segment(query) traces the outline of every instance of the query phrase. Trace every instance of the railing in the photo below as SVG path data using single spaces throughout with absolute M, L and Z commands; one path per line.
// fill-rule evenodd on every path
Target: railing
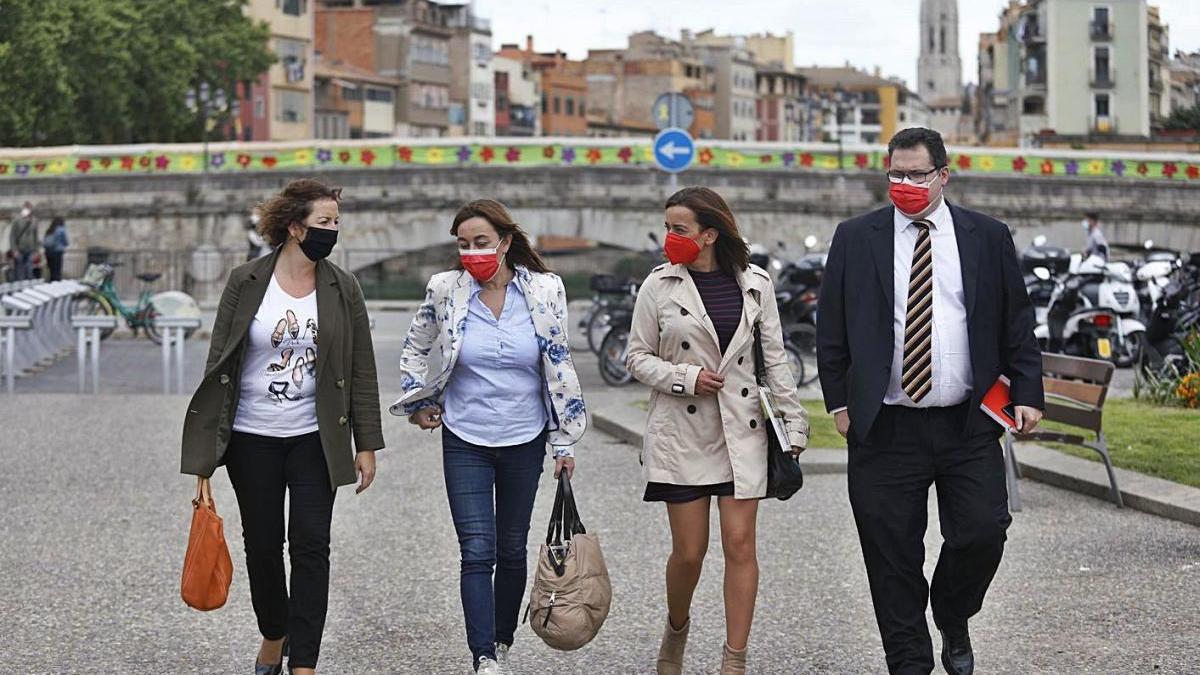
M 86 288 L 73 280 L 47 283 L 37 280 L 0 284 L 0 326 L 4 331 L 4 353 L 3 366 L 6 389 L 12 393 L 16 377 L 33 369 L 49 365 L 69 352 L 74 341 L 70 321 L 75 296 Z
M 1089 116 L 1089 129 L 1091 133 L 1108 135 L 1118 133 L 1117 117 L 1113 115 L 1105 116 Z
M 1112 20 L 1106 21 L 1096 21 L 1094 20 L 1089 22 L 1090 31 L 1090 35 L 1093 41 L 1107 41 L 1112 39 L 1115 33 L 1115 24 Z
M 1109 89 L 1115 87 L 1115 71 L 1111 66 L 1107 69 L 1098 71 L 1094 65 L 1089 68 L 1089 78 L 1092 88 L 1099 89 Z

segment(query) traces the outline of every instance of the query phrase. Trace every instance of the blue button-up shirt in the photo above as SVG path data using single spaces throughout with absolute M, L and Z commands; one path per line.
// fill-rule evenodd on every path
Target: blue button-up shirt
M 545 386 L 541 370 L 541 355 L 530 311 L 523 293 L 514 279 L 507 288 L 503 307 L 499 320 L 479 297 L 483 287 L 473 280 L 461 351 L 446 389 L 443 422 L 453 433 L 467 442 L 487 447 L 502 447 L 522 444 L 534 440 L 547 426 Z

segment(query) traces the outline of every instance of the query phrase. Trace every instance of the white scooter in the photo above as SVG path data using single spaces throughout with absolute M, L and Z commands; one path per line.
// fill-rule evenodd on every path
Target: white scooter
M 1123 262 L 1108 263 L 1097 255 L 1084 260 L 1079 253 L 1071 257 L 1070 273 L 1057 284 L 1047 314 L 1047 322 L 1036 327 L 1035 334 L 1043 348 L 1075 355 L 1110 359 L 1120 367 L 1129 367 L 1138 361 L 1145 342 L 1146 326 L 1139 318 L 1139 301 L 1131 269 Z M 1039 268 L 1034 270 L 1039 279 L 1050 279 L 1049 269 Z

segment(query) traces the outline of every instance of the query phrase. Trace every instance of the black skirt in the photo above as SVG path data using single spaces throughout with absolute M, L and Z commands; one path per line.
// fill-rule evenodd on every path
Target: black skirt
M 734 485 L 732 481 L 723 483 L 707 485 L 681 485 L 653 482 L 648 482 L 642 501 L 649 502 L 683 503 L 706 497 L 734 497 Z

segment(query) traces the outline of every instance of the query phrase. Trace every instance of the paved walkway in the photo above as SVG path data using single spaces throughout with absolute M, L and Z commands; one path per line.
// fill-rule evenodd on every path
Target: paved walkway
M 179 601 L 178 588 L 193 482 L 176 471 L 185 397 L 152 395 L 77 396 L 30 394 L 0 399 L 0 657 L 0 673 L 247 673 L 258 641 L 248 594 L 235 501 L 223 471 L 217 473 L 216 493 L 234 558 L 235 578 L 229 605 L 211 614 L 192 612 Z M 1200 673 L 1200 530 L 1025 480 L 1025 510 L 1016 516 L 1006 556 L 987 603 L 972 627 L 980 673 Z M 384 429 L 391 449 L 381 453 L 378 483 L 362 497 L 341 490 L 334 520 L 333 581 L 322 674 L 466 673 L 468 661 L 457 593 L 457 547 L 442 485 L 437 438 L 387 415 Z M 760 521 L 761 591 L 751 648 L 752 673 L 876 673 L 885 670 L 842 475 L 812 475 L 803 492 L 789 503 L 765 502 Z M 593 430 L 581 444 L 577 488 L 584 522 L 601 537 L 615 589 L 614 609 L 599 639 L 579 653 L 563 654 L 546 649 L 527 628 L 520 629 L 514 659 L 518 674 L 651 673 L 664 611 L 661 576 L 670 541 L 663 509 L 640 502 L 641 481 L 635 450 Z M 712 544 L 694 608 L 696 623 L 686 673 L 713 673 L 722 640 L 720 585 L 723 565 L 714 513 Z M 639 389 L 601 390 L 593 367 L 580 362 L 590 400 L 598 406 L 639 395 Z M 387 362 L 400 346 L 391 338 L 379 340 L 385 403 L 395 395 L 398 377 Z M 534 555 L 553 495 L 546 475 L 533 522 L 530 556 Z M 936 504 L 930 500 L 929 571 L 937 552 Z

